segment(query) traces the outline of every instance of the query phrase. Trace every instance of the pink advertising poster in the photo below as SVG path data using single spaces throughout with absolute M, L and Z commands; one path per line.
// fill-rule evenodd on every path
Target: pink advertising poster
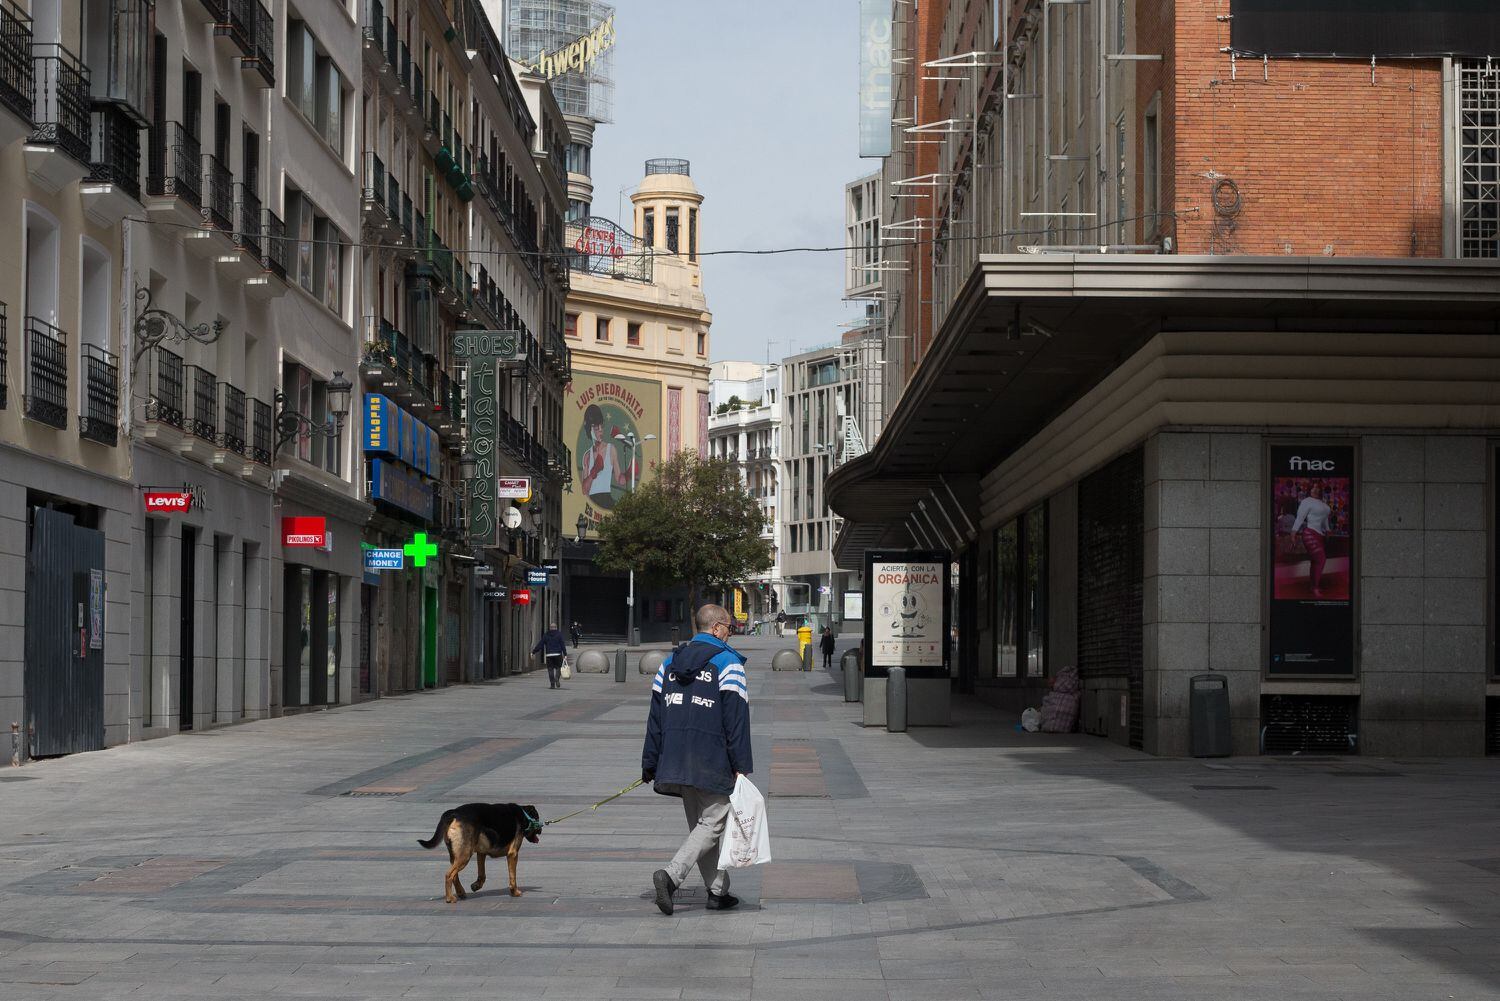
M 674 455 L 682 449 L 682 390 L 678 388 L 668 388 L 668 444 L 667 455 Z
M 708 393 L 699 391 L 698 396 L 698 421 L 697 450 L 700 456 L 707 456 L 709 450 L 708 439 L 708 431 L 710 412 L 710 398 Z

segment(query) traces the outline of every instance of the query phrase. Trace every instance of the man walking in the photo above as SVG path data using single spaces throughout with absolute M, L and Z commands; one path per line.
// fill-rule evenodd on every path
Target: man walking
M 543 652 L 548 675 L 550 689 L 560 689 L 561 668 L 566 651 L 566 641 L 556 622 L 552 622 L 533 648 L 532 653 Z
M 570 628 L 572 644 L 575 649 L 581 646 L 582 627 L 575 619 L 571 624 Z
M 728 893 L 729 875 L 717 867 L 719 846 L 729 811 L 729 798 L 738 775 L 754 771 L 751 750 L 745 658 L 726 644 L 731 633 L 730 616 L 722 606 L 707 604 L 698 609 L 695 619 L 697 635 L 670 655 L 655 676 L 642 761 L 642 780 L 655 783 L 656 792 L 682 798 L 690 834 L 667 867 L 652 874 L 656 904 L 664 914 L 673 914 L 673 896 L 696 862 L 708 890 L 707 910 L 728 910 L 738 905 L 738 899 Z

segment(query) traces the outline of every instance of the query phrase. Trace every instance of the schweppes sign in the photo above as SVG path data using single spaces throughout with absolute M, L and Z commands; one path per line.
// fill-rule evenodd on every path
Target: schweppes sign
M 613 14 L 599 24 L 589 33 L 550 53 L 542 53 L 531 66 L 532 71 L 550 80 L 566 72 L 584 70 L 615 44 L 616 38 Z

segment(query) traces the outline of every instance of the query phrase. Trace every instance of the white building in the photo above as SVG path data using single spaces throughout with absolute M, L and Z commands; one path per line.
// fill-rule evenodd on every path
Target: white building
M 780 587 L 780 461 L 781 449 L 780 366 L 728 360 L 711 365 L 710 398 L 713 409 L 708 426 L 709 455 L 727 459 L 738 465 L 743 485 L 758 500 L 765 518 L 761 537 L 772 545 L 773 565 L 769 570 L 744 583 L 743 610 L 748 627 L 773 617 L 786 598 Z

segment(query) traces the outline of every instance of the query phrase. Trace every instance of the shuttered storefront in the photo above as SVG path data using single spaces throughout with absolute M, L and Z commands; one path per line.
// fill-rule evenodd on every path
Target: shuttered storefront
M 1079 482 L 1078 541 L 1078 665 L 1084 681 L 1106 678 L 1125 678 L 1128 683 L 1130 747 L 1143 748 L 1143 682 L 1142 631 L 1144 497 L 1143 452 L 1138 449 L 1120 457 Z

